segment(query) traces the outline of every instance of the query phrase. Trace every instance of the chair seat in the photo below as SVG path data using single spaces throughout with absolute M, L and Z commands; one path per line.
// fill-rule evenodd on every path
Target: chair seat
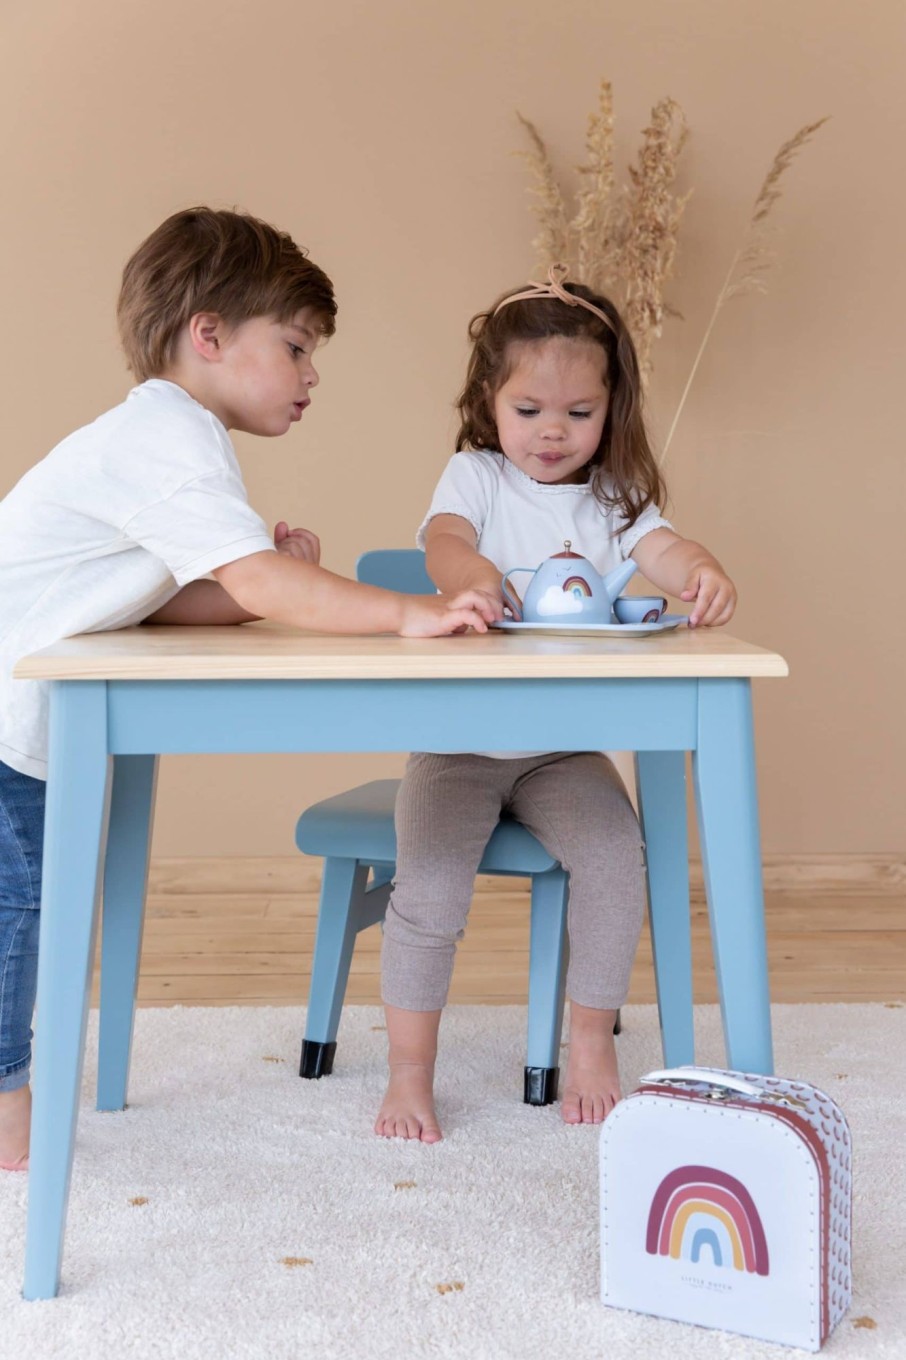
M 401 781 L 390 779 L 372 781 L 313 805 L 300 816 L 296 830 L 296 844 L 305 853 L 327 858 L 353 858 L 371 862 L 395 864 L 397 851 L 393 809 Z M 498 824 L 491 836 L 479 866 L 479 872 L 530 876 L 558 867 L 558 861 L 552 858 L 536 838 L 520 823 L 504 818 Z

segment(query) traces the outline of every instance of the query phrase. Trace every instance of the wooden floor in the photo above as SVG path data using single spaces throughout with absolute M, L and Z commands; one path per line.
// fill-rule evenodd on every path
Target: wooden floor
M 145 1005 L 298 1005 L 307 1000 L 317 907 L 315 893 L 207 894 L 170 892 L 149 895 L 138 1003 Z M 769 894 L 766 901 L 772 997 L 776 1002 L 905 1002 L 906 992 L 906 898 L 902 895 L 812 897 L 802 891 L 787 895 Z M 475 896 L 468 931 L 458 955 L 450 1000 L 458 1003 L 525 1004 L 527 982 L 528 890 L 510 880 L 507 892 L 481 891 Z M 375 927 L 361 935 L 354 955 L 347 1001 L 363 1004 L 379 1002 L 380 930 Z M 696 1002 L 714 1002 L 716 997 L 704 903 L 693 902 L 694 989 Z M 633 975 L 629 1002 L 644 1003 L 655 1000 L 650 944 L 645 930 Z

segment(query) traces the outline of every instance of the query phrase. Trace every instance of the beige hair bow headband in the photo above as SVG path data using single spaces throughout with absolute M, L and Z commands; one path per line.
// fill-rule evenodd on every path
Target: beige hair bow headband
M 562 263 L 555 263 L 550 266 L 548 274 L 548 282 L 543 284 L 531 280 L 527 289 L 504 298 L 495 309 L 494 315 L 507 305 L 516 301 L 549 298 L 557 298 L 570 307 L 580 306 L 590 311 L 603 321 L 612 332 L 616 333 L 612 320 L 598 307 L 581 297 L 567 291 L 563 286 L 568 274 L 568 266 Z

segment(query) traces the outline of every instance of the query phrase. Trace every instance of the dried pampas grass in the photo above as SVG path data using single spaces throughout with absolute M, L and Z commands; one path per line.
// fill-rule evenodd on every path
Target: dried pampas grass
M 652 344 L 661 334 L 663 318 L 672 311 L 664 300 L 664 287 L 672 272 L 680 221 L 689 196 L 677 197 L 672 188 L 688 133 L 684 112 L 672 98 L 665 98 L 652 108 L 650 125 L 644 129 L 637 163 L 629 168 L 629 183 L 615 188 L 613 97 L 610 82 L 601 81 L 597 106 L 588 121 L 585 162 L 577 167 L 578 179 L 573 215 L 568 214 L 567 197 L 559 183 L 546 144 L 534 124 L 518 113 L 532 146 L 522 154 L 531 169 L 540 231 L 533 241 L 539 267 L 544 271 L 558 260 L 568 264 L 572 275 L 591 287 L 612 297 L 625 317 L 637 349 L 644 377 L 650 373 Z
M 689 135 L 683 111 L 673 99 L 666 98 L 653 107 L 651 125 L 645 129 L 637 166 L 630 166 L 631 187 L 628 194 L 628 222 L 622 259 L 622 271 L 625 282 L 624 316 L 635 341 L 643 375 L 648 376 L 651 367 L 650 352 L 654 340 L 660 337 L 665 309 L 663 288 L 672 273 L 680 221 L 692 191 L 679 198 L 673 194 L 671 186 L 676 176 L 678 159 Z
M 692 190 L 678 196 L 673 189 L 689 133 L 683 109 L 669 96 L 654 105 L 635 163 L 628 168 L 628 182 L 617 188 L 614 152 L 614 109 L 611 83 L 600 82 L 597 105 L 588 121 L 584 163 L 577 167 L 578 183 L 570 216 L 569 197 L 560 184 L 547 145 L 532 121 L 517 113 L 531 146 L 521 153 L 531 169 L 539 231 L 532 242 L 540 269 L 545 273 L 552 263 L 566 262 L 572 277 L 611 297 L 621 311 L 636 345 L 644 382 L 651 376 L 653 343 L 662 335 L 664 317 L 679 315 L 663 296 L 674 268 L 681 221 Z M 661 458 L 665 457 L 719 312 L 731 298 L 765 290 L 765 276 L 773 260 L 771 212 L 782 195 L 782 180 L 794 158 L 827 119 L 804 126 L 780 148 L 755 200 L 746 232 L 724 279 L 667 436 Z
M 717 319 L 725 304 L 732 298 L 766 290 L 765 274 L 777 256 L 773 246 L 773 225 L 769 220 L 774 207 L 782 195 L 781 181 L 796 155 L 829 119 L 823 118 L 802 128 L 780 147 L 756 198 L 743 238 L 732 260 L 717 297 L 669 429 L 659 462 L 665 461 L 675 431 L 691 387 Z
M 555 175 L 546 144 L 532 123 L 517 112 L 517 116 L 526 130 L 532 145 L 531 152 L 520 153 L 527 161 L 533 176 L 534 183 L 530 191 L 538 200 L 537 209 L 540 231 L 532 243 L 539 259 L 546 267 L 559 261 L 568 262 L 570 225 L 567 220 L 564 198 Z

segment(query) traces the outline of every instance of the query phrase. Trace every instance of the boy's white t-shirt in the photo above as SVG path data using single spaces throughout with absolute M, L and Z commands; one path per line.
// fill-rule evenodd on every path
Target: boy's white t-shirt
M 570 541 L 572 551 L 588 559 L 601 576 L 622 563 L 644 535 L 659 527 L 673 528 L 653 504 L 648 506 L 628 530 L 624 518 L 601 503 L 587 484 L 543 484 L 532 479 L 501 453 L 481 451 L 455 453 L 438 482 L 429 510 L 416 536 L 417 547 L 424 548 L 426 527 L 437 514 L 452 514 L 468 520 L 477 534 L 477 550 L 503 573 L 519 566 L 534 569 L 545 559 L 563 550 L 565 541 Z M 482 752 L 497 759 L 523 757 L 543 752 Z M 514 582 L 518 593 L 524 593 L 526 576 Z
M 75 633 L 110 630 L 137 623 L 163 605 L 184 585 L 231 561 L 275 547 L 264 522 L 249 505 L 239 465 L 223 423 L 175 383 L 154 378 L 133 389 L 124 402 L 66 438 L 24 476 L 0 504 L 0 760 L 23 774 L 46 779 L 48 682 L 12 678 L 13 667 L 21 657 Z

